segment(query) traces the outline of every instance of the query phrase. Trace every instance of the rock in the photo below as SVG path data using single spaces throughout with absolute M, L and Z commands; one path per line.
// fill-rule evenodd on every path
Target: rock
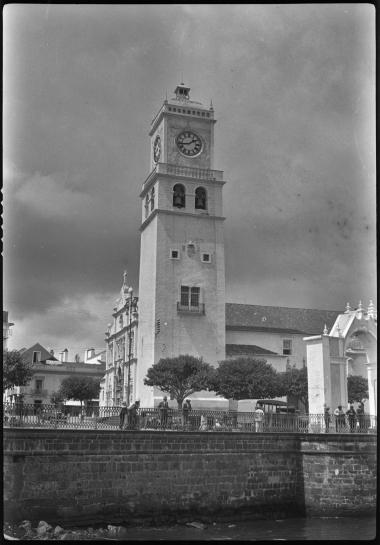
M 54 528 L 53 534 L 54 536 L 58 536 L 62 534 L 63 532 L 64 534 L 64 529 L 58 525 Z
M 20 528 L 28 529 L 32 529 L 32 523 L 28 520 L 24 520 L 17 526 Z
M 44 521 L 40 521 L 37 528 L 36 527 L 36 531 L 39 536 L 43 536 L 52 529 L 52 526 L 46 522 Z
M 123 533 L 124 533 L 126 529 L 122 526 L 120 526 L 108 525 L 107 527 L 108 533 L 112 536 L 118 536 Z
M 199 529 L 205 529 L 206 527 L 206 525 L 202 523 L 194 521 L 186 524 L 187 526 L 192 527 Z
M 60 540 L 70 540 L 71 538 L 69 534 L 70 533 L 63 533 L 65 534 L 61 534 L 59 537 Z
M 237 526 L 234 524 L 230 524 L 229 523 L 228 528 L 233 528 Z

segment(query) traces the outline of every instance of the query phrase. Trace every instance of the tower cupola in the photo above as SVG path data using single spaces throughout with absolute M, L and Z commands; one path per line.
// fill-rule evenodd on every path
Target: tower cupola
M 180 83 L 176 88 L 174 92 L 177 100 L 189 100 L 190 96 L 190 87 L 185 86 L 184 83 Z

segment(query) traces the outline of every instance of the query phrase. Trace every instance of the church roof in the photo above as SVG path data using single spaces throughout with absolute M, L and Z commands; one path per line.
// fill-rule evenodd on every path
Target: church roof
M 267 349 L 261 347 L 256 345 L 234 344 L 226 344 L 226 356 L 235 356 L 256 355 L 254 356 L 261 355 L 278 355 L 277 353 Z
M 329 330 L 333 325 L 337 317 L 342 311 L 296 308 L 268 306 L 244 304 L 226 303 L 226 330 L 251 330 L 267 332 L 274 332 L 292 334 L 316 335 L 322 334 L 325 324 Z

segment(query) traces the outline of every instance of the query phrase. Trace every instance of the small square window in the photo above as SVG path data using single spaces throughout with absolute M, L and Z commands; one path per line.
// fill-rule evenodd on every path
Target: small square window
M 210 263 L 211 261 L 211 255 L 208 253 L 202 253 L 202 259 L 201 257 L 202 262 L 206 263 Z
M 180 255 L 179 250 L 175 249 L 173 249 L 170 251 L 170 255 L 171 259 L 179 259 L 180 257 Z

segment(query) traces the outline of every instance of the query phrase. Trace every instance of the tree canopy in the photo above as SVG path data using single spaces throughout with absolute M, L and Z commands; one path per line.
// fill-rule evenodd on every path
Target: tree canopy
M 32 364 L 24 360 L 21 353 L 17 349 L 3 352 L 3 391 L 14 386 L 24 386 L 29 383 L 33 375 L 33 369 Z
M 280 373 L 280 379 L 282 388 L 285 395 L 290 396 L 297 399 L 301 401 L 304 406 L 306 411 L 308 410 L 308 389 L 307 368 L 305 367 L 303 368 L 292 368 L 283 373 Z
M 241 400 L 242 399 L 255 399 L 274 398 L 282 395 L 281 385 L 279 379 L 279 375 L 274 368 L 263 359 L 255 359 L 247 357 L 241 357 L 234 359 L 221 361 L 215 372 L 212 388 L 217 394 L 229 399 Z
M 362 376 L 348 375 L 347 380 L 348 398 L 349 402 L 359 402 L 364 399 L 368 399 L 369 396 L 368 391 L 368 380 Z
M 98 397 L 100 389 L 100 381 L 89 377 L 74 376 L 66 377 L 62 382 L 60 388 L 56 394 L 57 395 L 67 400 L 69 399 L 78 400 L 81 402 L 90 400 Z
M 205 362 L 200 358 L 189 355 L 179 355 L 178 357 L 168 358 L 161 358 L 158 362 L 148 369 L 144 384 L 148 386 L 158 386 L 163 392 L 172 396 L 177 402 L 180 409 L 184 399 L 195 392 L 209 388 L 210 380 L 213 375 L 214 371 L 213 367 Z

